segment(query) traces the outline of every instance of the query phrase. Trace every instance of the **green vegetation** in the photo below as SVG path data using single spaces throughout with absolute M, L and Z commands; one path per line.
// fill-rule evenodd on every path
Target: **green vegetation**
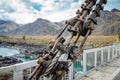
M 2 39 L 8 38 L 8 36 L 2 35 L 0 35 L 0 38 L 4 38 Z
M 118 41 L 120 41 L 120 34 L 118 34 Z
M 26 36 L 24 34 L 22 37 L 23 40 L 26 40 Z

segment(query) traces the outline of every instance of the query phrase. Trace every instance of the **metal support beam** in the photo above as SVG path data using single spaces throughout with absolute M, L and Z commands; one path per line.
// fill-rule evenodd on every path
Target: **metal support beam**
M 83 53 L 83 72 L 86 77 L 87 69 L 87 64 L 86 53 Z
M 101 64 L 103 64 L 103 48 L 101 51 Z
M 108 48 L 108 62 L 110 62 L 110 52 L 111 48 L 112 47 Z
M 97 68 L 97 51 L 95 51 L 94 56 L 95 54 L 94 61 L 94 67 Z
M 73 80 L 74 73 L 73 70 L 73 63 L 69 68 L 69 80 Z
M 115 54 L 114 50 L 115 50 L 113 46 L 112 51 L 112 59 L 114 59 L 114 54 Z

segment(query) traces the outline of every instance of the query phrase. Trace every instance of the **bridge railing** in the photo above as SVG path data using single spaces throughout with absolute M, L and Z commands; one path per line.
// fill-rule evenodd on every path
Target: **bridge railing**
M 81 64 L 83 69 L 82 71 L 78 71 L 84 75 L 88 75 L 86 74 L 90 72 L 95 69 L 96 69 L 100 66 L 106 64 L 106 63 L 111 61 L 120 56 L 120 45 L 112 45 L 114 46 L 109 46 L 105 47 L 92 49 L 86 50 L 84 51 L 82 59 L 78 60 Z M 25 80 L 23 79 L 25 75 L 28 76 L 31 72 L 34 66 L 35 67 L 37 65 L 36 61 L 38 60 L 34 60 L 32 61 L 26 62 L 13 65 L 5 67 L 1 67 L 0 69 L 0 73 L 2 73 L 12 71 L 13 73 L 13 80 Z M 69 68 L 69 72 L 67 73 L 66 74 L 64 78 L 62 79 L 65 80 L 73 80 L 74 73 L 73 69 L 73 65 Z M 48 79 L 44 77 L 39 80 L 48 80 Z M 74 80 L 77 80 L 77 76 L 76 79 Z M 23 71 L 27 70 L 26 71 L 26 72 Z
M 118 57 L 120 57 L 120 45 L 111 45 L 113 46 L 109 46 L 98 48 L 87 50 L 84 51 L 83 56 L 82 62 L 83 60 L 82 64 L 83 62 L 82 66 L 83 64 L 83 69 L 82 73 L 85 75 L 90 72 L 91 72 L 91 70 L 97 69 L 99 67 L 117 58 Z

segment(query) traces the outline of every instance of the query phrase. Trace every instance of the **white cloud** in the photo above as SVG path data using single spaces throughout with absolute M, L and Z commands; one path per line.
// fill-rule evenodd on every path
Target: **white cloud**
M 43 6 L 42 11 L 51 11 L 56 9 L 55 5 L 54 0 L 48 0 L 44 2 Z
M 54 0 L 29 0 L 32 2 L 39 4 L 43 6 L 42 10 L 43 12 L 49 10 L 50 11 L 55 9 L 56 7 L 55 8 L 55 4 Z
M 70 10 L 60 11 L 56 12 L 48 14 L 49 15 L 44 15 L 48 17 L 43 17 L 41 18 L 47 19 L 51 21 L 56 22 L 64 20 L 67 20 L 77 15 L 75 13 L 76 9 L 71 10 L 69 9 Z
M 18 23 L 22 23 L 23 24 L 32 22 L 38 18 L 41 18 L 48 19 L 48 20 L 56 22 L 68 19 L 76 15 L 75 12 L 79 7 L 80 9 L 81 1 L 82 0 L 78 0 L 80 1 L 78 3 L 74 2 L 73 4 L 72 0 L 65 0 L 67 1 L 62 0 L 59 2 L 55 3 L 54 0 L 30 0 L 31 2 L 36 3 L 42 5 L 41 11 L 38 11 L 34 9 L 31 7 L 27 8 L 29 7 L 21 0 L 0 0 L 0 5 L 4 5 L 2 4 L 6 3 L 6 5 L 10 5 L 8 6 L 12 8 L 16 11 L 12 13 L 10 13 L 6 11 L 5 13 L 4 9 L 0 8 L 0 15 L 7 16 L 10 18 L 12 19 L 10 20 L 14 20 Z M 65 10 L 60 10 L 61 7 L 65 7 L 66 3 L 69 4 L 70 4 L 70 8 L 68 8 Z M 1 16 L 0 18 L 2 18 Z
M 1 8 L 0 13 L 4 13 L 6 11 L 2 9 Z
M 30 0 L 31 2 L 43 4 L 45 0 Z
M 13 0 L 0 0 L 1 3 L 0 4 L 1 7 L 8 6 L 13 9 L 17 11 L 27 11 L 27 9 L 24 3 L 20 0 L 15 0 L 17 1 Z
M 27 7 L 25 5 L 22 1 L 18 0 L 14 1 L 16 0 L 9 0 L 9 2 L 8 2 L 13 9 L 14 7 L 17 12 L 21 12 L 28 11 Z
M 34 18 L 35 16 L 26 12 L 22 13 L 16 13 L 8 14 L 11 18 L 15 18 L 16 22 L 18 23 L 22 23 L 25 22 L 23 23 L 31 22 L 33 22 L 31 21 L 36 19 Z

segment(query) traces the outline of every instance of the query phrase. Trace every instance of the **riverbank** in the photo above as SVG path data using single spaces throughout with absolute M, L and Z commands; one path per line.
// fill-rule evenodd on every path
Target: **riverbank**
M 7 66 L 19 63 L 22 63 L 22 61 L 11 56 L 8 56 L 4 57 L 0 55 L 0 67 Z
M 29 44 L 23 41 L 23 42 L 18 43 L 13 41 L 7 40 L 0 40 L 0 48 L 1 50 L 0 55 L 1 53 L 0 58 L 0 67 L 12 65 L 18 63 L 24 62 L 36 59 L 38 59 L 38 58 L 42 51 L 43 50 L 48 46 L 44 45 L 37 45 L 29 43 Z M 13 52 L 12 50 L 13 50 L 14 50 Z M 11 54 L 11 50 L 12 52 Z
M 21 52 L 18 54 L 12 55 L 12 57 L 16 58 L 23 61 L 23 62 L 32 60 L 37 59 L 38 59 L 39 56 L 43 50 L 47 50 L 49 49 L 48 46 L 49 46 L 48 44 L 50 40 L 55 39 L 55 36 L 26 36 L 28 37 L 24 39 L 19 37 L 9 37 L 1 38 L 0 36 L 0 47 L 9 48 L 11 48 L 19 50 Z M 84 51 L 85 49 L 89 49 L 99 47 L 107 46 L 113 44 L 113 43 L 115 40 L 115 36 L 90 36 L 87 40 L 84 47 Z M 78 42 L 79 44 L 83 38 L 82 39 L 82 36 Z

